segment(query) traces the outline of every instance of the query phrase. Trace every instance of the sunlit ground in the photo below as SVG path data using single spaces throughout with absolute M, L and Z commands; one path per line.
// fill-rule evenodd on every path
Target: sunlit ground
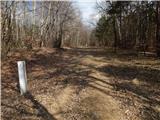
M 30 120 L 34 119 L 39 120 L 43 119 L 48 120 L 86 120 L 156 120 L 160 119 L 160 87 L 159 89 L 160 81 L 160 60 L 151 57 L 147 58 L 142 56 L 135 57 L 135 54 L 125 55 L 125 51 L 120 54 L 114 54 L 111 50 L 91 48 L 85 49 L 70 49 L 64 50 L 48 49 L 36 49 L 32 51 L 18 51 L 9 55 L 5 61 L 2 61 L 2 119 L 7 120 L 23 119 Z M 17 60 L 25 60 L 27 65 L 28 88 L 28 92 L 25 96 L 21 96 L 17 85 L 18 81 L 17 70 Z

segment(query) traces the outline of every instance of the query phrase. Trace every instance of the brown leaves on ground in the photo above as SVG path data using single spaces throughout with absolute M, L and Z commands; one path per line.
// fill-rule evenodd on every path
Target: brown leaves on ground
M 108 50 L 92 48 L 84 49 L 68 49 L 63 50 L 44 48 L 42 49 L 35 49 L 31 51 L 19 50 L 10 54 L 7 59 L 2 61 L 2 119 L 5 120 L 44 120 L 156 120 L 160 119 L 160 60 L 154 58 L 138 57 L 133 54 L 128 54 L 121 52 L 119 54 L 115 54 Z M 27 67 L 28 92 L 25 96 L 21 96 L 19 92 L 17 70 L 17 60 L 25 60 Z

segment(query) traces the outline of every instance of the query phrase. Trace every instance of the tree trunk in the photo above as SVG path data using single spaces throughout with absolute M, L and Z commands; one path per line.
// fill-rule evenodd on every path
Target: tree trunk
M 157 25 L 156 30 L 156 48 L 157 56 L 160 57 L 160 2 L 158 1 L 157 0 L 156 9 L 156 21 Z
M 59 33 L 58 38 L 55 42 L 54 46 L 52 47 L 57 48 L 61 48 L 62 40 L 63 35 L 62 37 L 63 33 L 62 27 L 60 27 L 60 29 Z
M 38 47 L 43 47 L 43 40 L 44 42 L 43 33 L 43 28 L 44 30 L 43 25 L 40 30 L 40 46 Z M 41 25 L 45 24 L 44 23 L 44 13 L 43 15 L 44 11 L 43 2 L 41 4 Z
M 116 17 L 115 19 L 116 16 L 114 14 L 113 22 L 114 34 L 114 41 L 115 39 L 114 44 L 114 48 L 115 48 L 114 50 L 116 53 L 117 49 L 117 37 L 116 24 Z
M 119 22 L 119 27 L 118 25 L 119 29 L 118 28 L 119 31 L 119 42 L 121 42 L 122 38 L 122 30 L 121 32 L 122 28 L 122 5 L 120 3 L 120 14 L 119 19 L 120 17 Z M 118 22 L 117 21 L 117 23 L 118 23 Z
M 33 20 L 33 24 L 32 28 L 33 26 L 32 31 L 32 41 L 33 41 L 35 34 L 35 27 L 36 21 L 35 20 L 36 8 L 36 2 L 37 1 L 33 0 L 32 4 L 33 14 L 32 13 Z

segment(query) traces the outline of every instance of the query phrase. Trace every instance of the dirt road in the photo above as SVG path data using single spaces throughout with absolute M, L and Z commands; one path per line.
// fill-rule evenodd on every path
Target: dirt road
M 2 119 L 5 120 L 69 120 L 156 120 L 160 119 L 160 61 L 154 58 L 138 58 L 133 55 L 115 55 L 109 51 L 101 49 L 91 48 L 86 49 L 69 49 L 65 50 L 45 49 L 38 49 L 31 51 L 24 51 L 12 53 L 6 60 L 2 62 Z M 28 92 L 25 96 L 21 96 L 17 85 L 18 81 L 16 60 L 25 60 L 27 65 L 28 88 Z

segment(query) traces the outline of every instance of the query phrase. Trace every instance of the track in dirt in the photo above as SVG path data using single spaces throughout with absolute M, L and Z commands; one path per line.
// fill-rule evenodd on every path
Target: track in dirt
M 14 52 L 4 61 L 2 61 L 2 119 L 7 120 L 35 119 L 37 120 L 41 119 L 50 120 L 112 120 L 155 120 L 160 118 L 160 90 L 159 86 L 160 70 L 160 61 L 153 58 L 135 58 L 135 56 L 116 55 L 109 51 L 102 49 L 90 48 L 92 49 L 69 49 L 65 50 L 47 49 L 38 49 L 31 51 Z M 28 87 L 29 91 L 28 96 L 20 96 L 17 85 L 18 81 L 16 61 L 18 60 L 26 60 L 27 66 Z

